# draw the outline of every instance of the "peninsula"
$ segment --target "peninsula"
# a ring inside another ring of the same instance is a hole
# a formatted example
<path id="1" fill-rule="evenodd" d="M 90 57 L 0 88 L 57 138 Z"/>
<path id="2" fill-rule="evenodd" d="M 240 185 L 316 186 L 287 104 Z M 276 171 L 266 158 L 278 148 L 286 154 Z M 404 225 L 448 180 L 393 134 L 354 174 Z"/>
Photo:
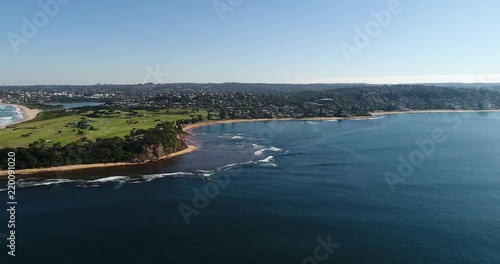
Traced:
<path id="1" fill-rule="evenodd" d="M 492 90 L 426 86 L 418 85 L 358 87 L 305 91 L 253 92 L 227 92 L 219 89 L 225 85 L 208 88 L 185 84 L 188 89 L 181 91 L 168 85 L 160 86 L 141 85 L 127 90 L 121 90 L 114 86 L 103 87 L 108 97 L 95 100 L 100 95 L 85 92 L 87 88 L 73 88 L 67 91 L 62 87 L 50 90 L 55 94 L 36 92 L 50 96 L 44 100 L 65 102 L 102 101 L 99 105 L 65 109 L 51 108 L 42 112 L 18 105 L 25 114 L 25 122 L 9 125 L 0 131 L 0 155 L 15 151 L 18 158 L 18 174 L 24 174 L 103 167 L 135 165 L 175 157 L 196 150 L 199 146 L 188 144 L 186 140 L 192 130 L 205 125 L 246 122 L 286 120 L 332 120 L 365 119 L 392 114 L 399 114 L 476 111 L 481 112 L 499 111 L 500 101 L 500 92 Z M 17 102 L 8 89 L 0 90 L 0 94 L 11 99 L 11 103 Z M 38 100 L 25 104 L 45 107 Z M 25 92 L 29 94 L 34 90 L 31 86 Z M 0 176 L 6 176 L 5 171 L 0 171 Z M 61 94 L 67 95 L 61 99 Z"/>

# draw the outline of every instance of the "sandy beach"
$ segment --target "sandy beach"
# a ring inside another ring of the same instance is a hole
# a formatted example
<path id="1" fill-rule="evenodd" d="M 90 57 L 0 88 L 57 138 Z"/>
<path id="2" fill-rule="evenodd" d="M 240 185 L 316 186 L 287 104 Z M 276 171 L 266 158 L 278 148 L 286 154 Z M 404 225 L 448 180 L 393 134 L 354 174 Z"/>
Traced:
<path id="1" fill-rule="evenodd" d="M 23 119 L 16 122 L 14 122 L 4 126 L 0 126 L 0 129 L 4 129 L 4 128 L 9 126 L 26 122 L 31 120 L 37 117 L 37 115 L 42 111 L 38 109 L 30 109 L 24 106 L 12 104 L 1 104 L 4 105 L 11 106 L 19 108 L 23 113 L 24 118 Z"/>
<path id="2" fill-rule="evenodd" d="M 130 163 L 122 162 L 120 163 L 102 163 L 90 164 L 72 165 L 56 167 L 49 168 L 33 169 L 20 170 L 16 170 L 16 175 L 29 175 L 39 173 L 56 172 L 67 171 L 71 171 L 95 168 L 115 167 L 122 166 L 128 166 L 144 164 L 148 162 L 140 163 Z M 188 145 L 188 147 L 178 152 L 172 153 L 168 155 L 162 157 L 157 160 L 163 160 L 171 158 L 189 153 L 198 149 L 198 147 L 194 145 Z M 7 171 L 0 171 L 0 177 L 4 177 L 8 176 Z M 155 161 L 148 161 L 153 162 Z"/>
<path id="3" fill-rule="evenodd" d="M 374 116 L 392 115 L 399 114 L 413 114 L 434 113 L 466 113 L 479 112 L 477 113 L 484 112 L 500 112 L 500 110 L 412 110 L 408 111 L 391 111 L 387 112 L 383 111 L 379 112 L 372 112 L 371 115 Z"/>
<path id="4" fill-rule="evenodd" d="M 310 121 L 333 120 L 359 120 L 368 119 L 385 115 L 408 114 L 414 114 L 437 113 L 458 113 L 481 112 L 500 112 L 500 110 L 412 110 L 408 111 L 389 111 L 371 112 L 369 116 L 340 117 L 322 117 L 300 118 L 270 118 L 248 119 L 239 119 L 223 120 L 205 121 L 197 123 L 191 124 L 186 125 L 183 129 L 185 132 L 190 133 L 190 131 L 200 127 L 211 125 L 224 124 L 238 123 L 247 122 L 258 122 L 281 121 Z"/>
<path id="5" fill-rule="evenodd" d="M 254 119 L 240 119 L 226 120 L 206 121 L 187 125 L 183 127 L 183 132 L 190 134 L 194 129 L 205 126 L 220 124 L 227 124 L 247 122 L 258 122 L 281 121 L 290 121 L 294 120 L 299 121 L 310 121 L 333 120 L 359 120 L 368 119 L 385 115 L 408 114 L 438 113 L 483 112 L 500 112 L 500 110 L 413 110 L 411 111 L 374 112 L 369 116 L 360 116 L 348 118 L 344 117 L 327 117 L 305 118 L 278 118 L 272 119 L 268 118 Z M 121 163 L 111 163 L 91 164 L 73 165 L 49 168 L 20 170 L 16 170 L 16 174 L 21 175 L 29 175 L 39 173 L 69 171 L 97 168 L 139 165 L 144 163 L 129 163 L 123 162 Z M 195 151 L 200 148 L 198 145 L 188 144 L 188 148 L 159 158 L 158 160 L 163 160 L 183 155 Z M 23 111 L 28 110 L 26 116 L 30 116 L 21 122 L 24 122 L 33 119 L 41 111 L 31 110 L 25 107 L 19 106 Z M 7 171 L 0 171 L 0 177 L 3 177 L 7 176 Z"/>
<path id="6" fill-rule="evenodd" d="M 282 121 L 310 121 L 333 120 L 356 120 L 369 119 L 374 117 L 372 116 L 359 116 L 350 118 L 344 117 L 324 117 L 302 118 L 273 118 L 275 119 L 270 118 L 250 119 L 236 119 L 226 120 L 206 121 L 193 124 L 186 125 L 183 129 L 185 132 L 190 133 L 194 129 L 201 127 L 210 125 L 225 124 L 239 123 L 246 122 L 259 122 Z"/>

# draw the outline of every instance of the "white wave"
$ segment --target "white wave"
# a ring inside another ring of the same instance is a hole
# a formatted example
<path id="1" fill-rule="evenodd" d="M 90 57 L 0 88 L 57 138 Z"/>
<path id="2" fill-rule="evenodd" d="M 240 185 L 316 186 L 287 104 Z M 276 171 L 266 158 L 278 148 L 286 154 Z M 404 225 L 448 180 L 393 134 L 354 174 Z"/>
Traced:
<path id="1" fill-rule="evenodd" d="M 166 177 L 166 175 L 162 174 L 154 174 L 152 175 L 143 175 L 142 178 L 147 182 Z M 141 183 L 141 181 L 135 181 L 137 182 L 135 182 L 133 181 L 129 183 Z"/>
<path id="2" fill-rule="evenodd" d="M 111 176 L 113 177 L 108 177 L 95 180 L 88 181 L 88 183 L 102 183 L 107 182 L 122 181 L 126 181 L 130 179 L 130 177 L 124 176 Z"/>
<path id="3" fill-rule="evenodd" d="M 83 188 L 93 188 L 100 187 L 100 185 L 98 184 L 87 185 L 85 184 L 80 184 L 76 185 L 76 187 Z"/>
<path id="4" fill-rule="evenodd" d="M 266 167 L 277 167 L 277 164 L 273 163 L 260 163 L 259 166 Z"/>
<path id="5" fill-rule="evenodd" d="M 264 153 L 265 149 L 263 149 L 261 150 L 255 151 L 254 154 L 256 156 L 260 156 Z"/>
<path id="6" fill-rule="evenodd" d="M 246 162 L 242 162 L 229 164 L 221 167 L 216 170 L 217 171 L 224 171 L 243 165 L 247 165 L 254 164 L 257 162 L 253 161 L 248 161 Z"/>
<path id="7" fill-rule="evenodd" d="M 257 163 L 259 166 L 270 167 L 276 167 L 277 165 L 278 164 L 274 163 L 274 156 L 269 156 L 265 159 L 257 161 Z"/>
<path id="8" fill-rule="evenodd" d="M 319 122 L 309 121 L 304 122 L 308 124 L 316 125 L 321 124 Z"/>
<path id="9" fill-rule="evenodd" d="M 270 162 L 274 161 L 274 156 L 268 156 L 268 157 L 262 160 L 257 161 L 260 163 L 272 163 Z"/>
<path id="10" fill-rule="evenodd" d="M 386 117 L 384 116 L 376 116 L 378 117 L 363 118 L 352 119 L 353 121 L 357 121 L 372 120 L 376 120 L 381 119 Z"/>
<path id="11" fill-rule="evenodd" d="M 259 145 L 252 143 L 253 147 L 256 149 L 260 148 L 264 148 L 264 146 Z"/>
<path id="12" fill-rule="evenodd" d="M 143 175 L 139 178 L 135 177 L 121 176 L 114 176 L 102 178 L 94 180 L 83 180 L 61 179 L 34 180 L 19 180 L 17 184 L 19 188 L 54 185 L 58 184 L 71 183 L 75 183 L 74 186 L 82 188 L 92 188 L 102 186 L 103 183 L 113 182 L 117 182 L 121 184 L 128 183 L 136 184 L 148 182 L 158 179 L 169 177 L 191 176 L 197 174 L 190 172 L 175 172 L 171 173 L 153 174 L 147 175 Z M 214 172 L 207 171 L 203 171 L 208 178 L 208 174 Z M 6 189 L 0 189 L 0 192 L 8 190 Z"/>
<path id="13" fill-rule="evenodd" d="M 259 156 L 261 156 L 266 151 L 278 152 L 282 151 L 282 149 L 275 147 L 271 147 L 269 148 L 265 148 L 254 152 L 254 155 Z"/>
<path id="14" fill-rule="evenodd" d="M 230 134 L 226 134 L 218 136 L 220 138 L 235 139 L 244 139 L 243 134 L 232 135 Z"/>
<path id="15" fill-rule="evenodd" d="M 22 180 L 18 181 L 17 186 L 21 188 L 31 187 L 42 186 L 47 186 L 57 184 L 62 184 L 67 183 L 76 182 L 76 180 L 64 179 L 49 179 L 41 181 L 36 181 Z"/>
<path id="16" fill-rule="evenodd" d="M 189 172 L 176 172 L 172 173 L 167 173 L 163 175 L 170 176 L 183 176 L 194 175 L 193 173 Z"/>
<path id="17" fill-rule="evenodd" d="M 216 172 L 214 171 L 203 170 L 199 170 L 195 172 L 202 174 L 201 175 L 204 177 L 210 177 Z"/>
<path id="18" fill-rule="evenodd" d="M 174 177 L 189 176 L 194 175 L 193 173 L 189 172 L 175 172 L 171 173 L 166 173 L 158 174 L 144 175 L 140 177 L 146 181 L 144 182 L 149 182 L 154 180 L 159 179 L 170 177 Z M 132 181 L 127 183 L 140 183 L 143 181 L 133 181 L 135 179 L 132 179 Z"/>
<path id="19" fill-rule="evenodd" d="M 193 173 L 194 172 L 182 172 L 166 173 L 158 174 L 144 175 L 140 177 L 142 178 L 137 179 L 133 179 L 133 178 L 129 181 L 126 182 L 136 184 L 145 182 L 149 182 L 155 180 L 170 177 L 194 176 L 197 175 L 206 178 L 208 178 L 212 176 L 218 171 L 226 169 L 230 167 L 231 166 L 235 166 L 240 164 L 230 164 L 215 170 L 198 170 Z"/>

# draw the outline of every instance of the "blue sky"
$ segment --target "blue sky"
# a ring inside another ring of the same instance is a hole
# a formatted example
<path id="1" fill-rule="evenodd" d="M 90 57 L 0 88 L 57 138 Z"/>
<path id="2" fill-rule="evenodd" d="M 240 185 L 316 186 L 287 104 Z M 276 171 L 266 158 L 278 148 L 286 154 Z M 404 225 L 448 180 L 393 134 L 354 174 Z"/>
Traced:
<path id="1" fill-rule="evenodd" d="M 400 0 L 399 12 L 391 15 L 390 23 L 382 26 L 371 13 L 388 12 L 390 0 L 239 0 L 162 0 L 70 0 L 67 4 L 58 3 L 59 10 L 45 21 L 39 20 L 35 36 L 23 35 L 24 16 L 31 24 L 36 13 L 43 19 L 44 10 L 37 0 L 5 0 L 0 15 L 0 85 L 44 84 L 140 83 L 144 81 L 160 82 L 233 82 L 307 83 L 320 82 L 373 82 L 384 83 L 465 81 L 470 82 L 500 82 L 500 36 L 498 32 L 500 1 L 492 0 L 475 1 L 471 0 Z M 355 45 L 356 27 L 365 33 L 365 26 L 379 23 L 379 30 L 369 38 L 370 44 L 361 48 Z M 341 47 L 342 43 L 356 48 L 359 53 L 352 53 L 348 61 Z M 43 0 L 40 2 L 52 2 L 57 0 Z M 151 70 L 161 72 L 152 75 Z"/>

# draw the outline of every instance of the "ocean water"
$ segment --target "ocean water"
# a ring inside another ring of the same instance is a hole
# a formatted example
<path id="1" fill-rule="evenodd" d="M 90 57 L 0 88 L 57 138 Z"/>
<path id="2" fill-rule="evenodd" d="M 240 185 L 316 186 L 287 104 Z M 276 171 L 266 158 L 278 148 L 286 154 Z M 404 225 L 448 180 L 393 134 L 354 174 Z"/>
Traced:
<path id="1" fill-rule="evenodd" d="M 18 108 L 14 106 L 8 105 L 0 104 L 0 127 L 19 121 L 23 119 L 24 117 L 22 111 Z"/>
<path id="2" fill-rule="evenodd" d="M 191 140 L 203 146 L 200 150 L 172 160 L 141 166 L 87 170 L 83 172 L 46 175 L 50 179 L 42 180 L 25 179 L 19 182 L 17 193 L 16 258 L 14 263 L 340 263 L 500 263 L 500 113 L 472 113 L 468 114 L 436 114 L 396 115 L 358 121 L 290 121 L 243 123 L 207 126 L 197 129 Z M 8 259 L 5 238 L 1 238 L 0 259 Z M 7 221 L 5 210 L 1 210 L 1 221 Z M 6 224 L 0 224 L 0 233 L 6 233 Z M 3 190 L 0 195 L 6 198 L 7 193 Z"/>

